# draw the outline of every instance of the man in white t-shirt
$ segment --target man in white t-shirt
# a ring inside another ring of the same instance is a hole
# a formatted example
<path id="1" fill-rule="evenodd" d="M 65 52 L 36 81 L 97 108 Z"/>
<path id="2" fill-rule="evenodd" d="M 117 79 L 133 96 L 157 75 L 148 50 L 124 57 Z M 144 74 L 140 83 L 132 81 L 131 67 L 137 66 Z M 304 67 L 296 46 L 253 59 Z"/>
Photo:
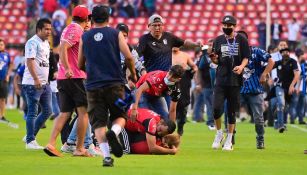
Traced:
<path id="1" fill-rule="evenodd" d="M 36 25 L 36 33 L 33 37 L 28 40 L 25 46 L 25 60 L 26 58 L 25 71 L 23 77 L 22 83 L 22 87 L 26 97 L 28 110 L 26 122 L 27 135 L 26 138 L 26 149 L 44 149 L 36 141 L 35 137 L 41 127 L 49 117 L 51 113 L 51 91 L 50 87 L 48 83 L 49 65 L 49 60 L 50 48 L 48 38 L 51 34 L 51 20 L 44 18 L 38 21 Z M 37 117 L 38 111 L 38 105 L 42 106 L 41 107 L 41 112 Z"/>
<path id="2" fill-rule="evenodd" d="M 292 51 L 292 52 L 296 49 L 298 37 L 298 34 L 300 30 L 299 24 L 296 22 L 296 18 L 293 18 L 291 22 L 291 23 L 288 24 L 288 43 L 290 51 Z"/>

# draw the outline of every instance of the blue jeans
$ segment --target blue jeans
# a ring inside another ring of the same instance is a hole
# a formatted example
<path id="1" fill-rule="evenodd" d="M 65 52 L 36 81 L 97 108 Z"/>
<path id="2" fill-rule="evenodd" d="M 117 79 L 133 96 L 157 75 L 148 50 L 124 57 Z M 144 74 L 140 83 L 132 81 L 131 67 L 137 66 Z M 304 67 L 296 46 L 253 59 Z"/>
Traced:
<path id="1" fill-rule="evenodd" d="M 301 92 L 299 95 L 297 107 L 297 114 L 299 121 L 299 122 L 303 122 L 303 119 L 305 115 L 305 105 L 307 101 L 306 95 L 303 95 Z M 296 118 L 292 118 L 293 122 L 295 119 Z"/>
<path id="2" fill-rule="evenodd" d="M 275 90 L 276 92 L 276 97 L 275 97 L 270 100 L 271 106 L 271 110 L 273 115 L 276 111 L 277 118 L 277 122 L 275 126 L 273 127 L 277 128 L 284 127 L 284 112 L 285 104 L 284 91 L 281 87 L 277 86 Z"/>
<path id="3" fill-rule="evenodd" d="M 58 99 L 57 92 L 52 92 L 52 113 L 53 113 L 55 117 L 59 116 L 60 112 L 59 104 L 58 103 Z"/>
<path id="4" fill-rule="evenodd" d="M 299 99 L 299 95 L 298 95 L 295 93 L 293 94 L 292 95 L 290 104 L 287 104 L 286 102 L 286 108 L 285 113 L 289 112 L 290 116 L 290 119 L 291 121 L 295 119 L 297 115 L 297 107 Z M 284 114 L 284 122 L 286 125 L 288 117 L 286 116 L 288 115 Z"/>
<path id="5" fill-rule="evenodd" d="M 27 102 L 25 94 L 23 89 L 21 86 L 21 96 L 23 100 L 24 106 L 23 105 L 24 109 L 23 107 L 24 114 L 23 119 L 26 120 L 27 113 L 28 109 L 27 110 L 28 106 L 27 108 Z"/>
<path id="6" fill-rule="evenodd" d="M 71 131 L 67 140 L 67 143 L 71 144 L 75 144 L 77 140 L 77 120 L 75 120 L 73 127 Z M 84 143 L 84 147 L 87 148 L 93 143 L 93 141 L 91 135 L 91 131 L 92 129 L 90 123 L 88 123 L 88 126 L 86 132 Z"/>
<path id="7" fill-rule="evenodd" d="M 163 119 L 167 119 L 169 118 L 168 116 L 169 112 L 168 111 L 168 107 L 167 103 L 165 99 L 165 97 L 161 96 L 152 96 L 145 93 L 143 93 L 139 103 L 139 107 L 142 108 L 146 108 L 152 110 L 160 115 Z"/>
<path id="8" fill-rule="evenodd" d="M 248 104 L 254 119 L 255 125 L 255 129 L 257 134 L 257 138 L 262 139 L 263 139 L 264 131 L 264 119 L 263 115 L 264 109 L 263 107 L 264 99 L 262 94 L 241 94 L 241 99 L 240 97 L 241 103 L 242 104 Z"/>
<path id="9" fill-rule="evenodd" d="M 193 114 L 194 112 L 194 120 L 197 121 L 201 119 L 202 119 L 202 113 L 203 109 L 201 108 L 205 105 L 206 105 L 207 119 L 206 125 L 214 125 L 213 113 L 212 109 L 213 109 L 212 105 L 213 97 L 213 90 L 210 88 L 205 88 L 196 96 L 194 109 Z"/>
<path id="10" fill-rule="evenodd" d="M 35 137 L 42 126 L 51 114 L 51 99 L 52 93 L 49 85 L 47 84 L 48 85 L 43 85 L 41 89 L 36 89 L 34 85 L 23 85 L 22 87 L 26 97 L 28 110 L 26 119 L 27 139 L 26 137 L 27 143 L 29 143 L 34 140 L 35 140 Z M 39 104 L 41 108 L 41 112 L 38 116 L 38 106 Z"/>

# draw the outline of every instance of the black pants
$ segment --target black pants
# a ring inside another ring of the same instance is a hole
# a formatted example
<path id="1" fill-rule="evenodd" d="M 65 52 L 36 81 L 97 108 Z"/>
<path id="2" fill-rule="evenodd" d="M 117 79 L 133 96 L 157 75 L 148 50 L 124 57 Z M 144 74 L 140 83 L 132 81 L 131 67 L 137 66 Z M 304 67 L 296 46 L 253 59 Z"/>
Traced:
<path id="1" fill-rule="evenodd" d="M 236 120 L 236 116 L 240 115 L 239 114 L 240 106 L 240 87 L 238 86 L 215 86 L 214 90 L 213 109 L 213 115 L 215 120 L 216 120 L 220 118 L 223 112 L 224 106 L 224 101 L 227 100 L 227 109 L 228 123 L 231 124 L 235 124 Z"/>

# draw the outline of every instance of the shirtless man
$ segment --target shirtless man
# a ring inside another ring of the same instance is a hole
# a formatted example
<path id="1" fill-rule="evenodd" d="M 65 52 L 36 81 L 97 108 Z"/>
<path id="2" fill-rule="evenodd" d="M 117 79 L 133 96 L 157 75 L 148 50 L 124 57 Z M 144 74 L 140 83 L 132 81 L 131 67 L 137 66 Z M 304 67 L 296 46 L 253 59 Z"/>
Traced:
<path id="1" fill-rule="evenodd" d="M 196 65 L 193 61 L 190 55 L 182 51 L 180 51 L 180 49 L 176 47 L 175 46 L 172 50 L 172 65 L 181 65 L 185 71 L 184 76 L 183 74 L 182 78 L 179 83 L 179 87 L 181 91 L 181 96 L 179 101 L 178 102 L 176 110 L 177 122 L 178 130 L 177 128 L 177 132 L 181 137 L 183 133 L 183 127 L 186 122 L 186 118 L 188 107 L 190 103 L 190 95 L 191 81 L 193 77 L 194 74 L 198 69 Z"/>

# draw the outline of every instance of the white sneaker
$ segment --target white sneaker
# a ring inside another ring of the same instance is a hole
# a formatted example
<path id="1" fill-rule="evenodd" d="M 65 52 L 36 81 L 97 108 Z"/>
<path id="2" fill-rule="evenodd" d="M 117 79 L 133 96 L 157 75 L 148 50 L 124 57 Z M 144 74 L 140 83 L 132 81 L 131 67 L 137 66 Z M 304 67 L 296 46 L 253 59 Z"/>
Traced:
<path id="1" fill-rule="evenodd" d="M 214 149 L 218 149 L 220 147 L 221 143 L 222 142 L 224 138 L 223 133 L 219 133 L 217 132 L 215 136 L 214 143 L 213 141 L 212 148 Z"/>
<path id="2" fill-rule="evenodd" d="M 26 135 L 22 138 L 22 142 L 26 143 L 26 139 L 27 135 Z"/>
<path id="3" fill-rule="evenodd" d="M 216 127 L 213 125 L 208 125 L 209 130 L 212 131 L 216 130 Z"/>
<path id="4" fill-rule="evenodd" d="M 31 143 L 26 144 L 26 149 L 33 149 L 34 150 L 43 149 L 45 148 L 41 146 L 36 142 L 38 141 L 34 140 L 30 142 Z"/>
<path id="5" fill-rule="evenodd" d="M 67 153 L 72 153 L 76 150 L 76 146 L 74 145 L 67 145 L 67 143 L 66 143 L 61 147 L 61 151 Z"/>
<path id="6" fill-rule="evenodd" d="M 102 153 L 100 149 L 95 147 L 95 145 L 93 144 L 91 144 L 88 149 L 87 149 L 90 154 L 96 156 L 102 156 Z"/>
<path id="7" fill-rule="evenodd" d="M 232 151 L 233 149 L 232 142 L 232 138 L 228 138 L 230 136 L 227 136 L 227 138 L 225 142 L 223 147 L 222 150 L 227 151 Z"/>

